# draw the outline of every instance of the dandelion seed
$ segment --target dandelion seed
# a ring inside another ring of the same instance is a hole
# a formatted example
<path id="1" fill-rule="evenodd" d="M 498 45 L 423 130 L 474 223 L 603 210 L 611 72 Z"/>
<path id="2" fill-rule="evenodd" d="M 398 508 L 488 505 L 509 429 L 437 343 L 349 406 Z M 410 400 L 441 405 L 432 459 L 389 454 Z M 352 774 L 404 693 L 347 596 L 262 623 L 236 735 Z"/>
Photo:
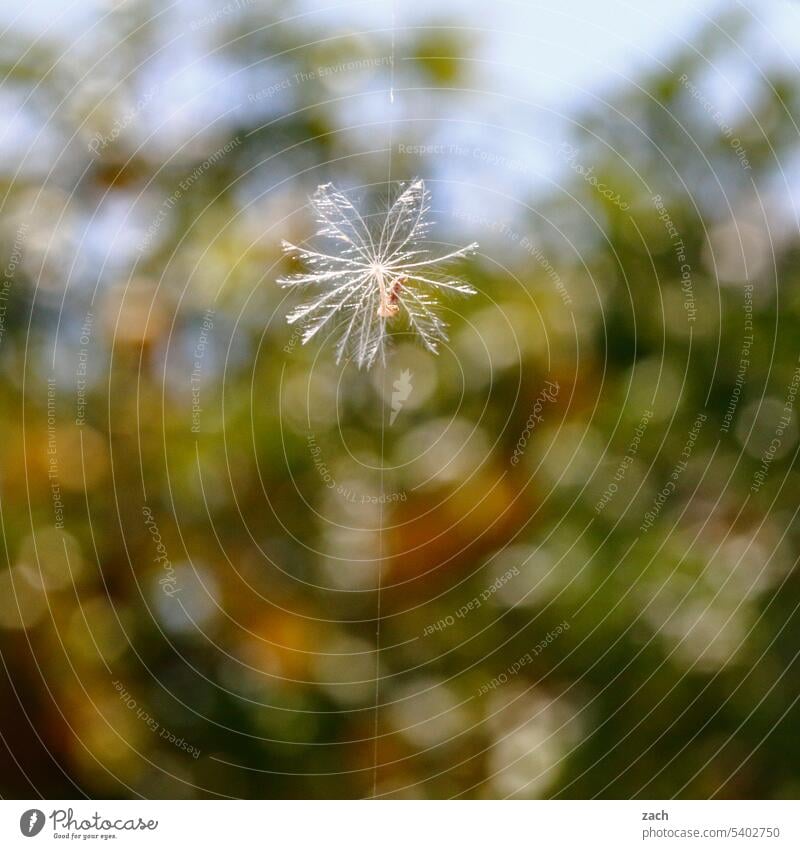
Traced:
<path id="1" fill-rule="evenodd" d="M 277 280 L 281 286 L 314 288 L 314 298 L 290 311 L 287 322 L 301 325 L 303 345 L 311 340 L 324 328 L 334 323 L 341 331 L 336 347 L 337 362 L 351 352 L 359 367 L 371 367 L 378 358 L 384 360 L 390 327 L 404 323 L 418 334 L 424 346 L 436 354 L 439 342 L 447 341 L 446 324 L 436 312 L 438 295 L 470 295 L 476 292 L 469 284 L 444 275 L 441 267 L 450 261 L 470 255 L 478 246 L 474 243 L 441 256 L 433 256 L 422 246 L 431 224 L 426 218 L 430 208 L 430 195 L 421 179 L 416 179 L 401 190 L 378 226 L 369 226 L 354 205 L 331 184 L 320 185 L 311 200 L 319 228 L 316 235 L 328 241 L 327 249 L 314 250 L 283 242 L 283 249 L 305 264 L 307 271 Z"/>

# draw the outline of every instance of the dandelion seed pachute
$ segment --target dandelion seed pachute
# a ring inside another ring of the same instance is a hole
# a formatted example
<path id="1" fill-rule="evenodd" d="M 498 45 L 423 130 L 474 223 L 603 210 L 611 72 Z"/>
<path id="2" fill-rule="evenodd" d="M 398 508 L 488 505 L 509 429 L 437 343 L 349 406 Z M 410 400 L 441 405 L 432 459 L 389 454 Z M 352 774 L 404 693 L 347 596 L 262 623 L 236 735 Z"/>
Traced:
<path id="1" fill-rule="evenodd" d="M 344 194 L 329 183 L 318 187 L 311 201 L 319 227 L 318 234 L 346 244 L 343 254 L 354 259 L 358 257 L 369 262 L 373 249 L 372 238 L 368 227 L 356 208 Z"/>
<path id="2" fill-rule="evenodd" d="M 439 343 L 447 339 L 445 322 L 437 313 L 438 297 L 444 295 L 473 295 L 476 291 L 469 284 L 446 275 L 444 270 L 448 262 L 471 255 L 477 247 L 476 242 L 437 257 L 425 243 L 430 227 L 430 195 L 421 178 L 399 188 L 396 198 L 376 224 L 367 221 L 352 202 L 330 183 L 320 186 L 310 200 L 318 226 L 317 235 L 323 246 L 303 247 L 284 241 L 282 249 L 303 264 L 306 270 L 278 280 L 279 285 L 315 289 L 315 296 L 289 312 L 287 322 L 302 327 L 301 340 L 305 344 L 328 326 L 341 334 L 336 346 L 337 363 L 350 352 L 359 367 L 370 367 L 379 358 L 384 359 L 390 327 L 403 320 L 417 334 L 425 347 L 436 354 Z"/>
<path id="3" fill-rule="evenodd" d="M 426 217 L 430 209 L 430 194 L 423 181 L 418 179 L 409 184 L 398 196 L 387 212 L 381 231 L 378 244 L 378 252 L 383 259 L 387 259 L 391 256 L 393 260 L 401 262 L 428 253 L 424 250 L 405 249 L 410 245 L 417 244 L 429 234 L 430 222 Z"/>

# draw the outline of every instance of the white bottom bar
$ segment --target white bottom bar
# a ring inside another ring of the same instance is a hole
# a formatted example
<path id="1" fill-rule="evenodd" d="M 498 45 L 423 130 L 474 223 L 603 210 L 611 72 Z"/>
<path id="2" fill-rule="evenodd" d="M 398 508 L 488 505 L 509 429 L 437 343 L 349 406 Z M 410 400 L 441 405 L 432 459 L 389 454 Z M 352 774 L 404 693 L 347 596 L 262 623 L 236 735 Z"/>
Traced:
<path id="1" fill-rule="evenodd" d="M 674 846 L 740 847 L 745 846 L 800 847 L 800 805 L 793 801 L 401 801 L 34 801 L 28 801 L 0 801 L 0 846 L 32 846 L 46 842 L 162 847 L 221 845 L 228 847 L 271 846 L 283 848 L 323 846 L 327 849 L 459 847 L 585 847 Z"/>

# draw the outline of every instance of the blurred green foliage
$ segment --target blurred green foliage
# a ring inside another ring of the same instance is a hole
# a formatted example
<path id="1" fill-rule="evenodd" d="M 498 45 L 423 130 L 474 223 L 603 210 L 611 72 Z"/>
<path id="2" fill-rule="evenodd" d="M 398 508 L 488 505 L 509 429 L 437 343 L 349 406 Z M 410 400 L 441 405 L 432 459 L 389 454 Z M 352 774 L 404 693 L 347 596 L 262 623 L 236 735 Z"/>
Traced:
<path id="1" fill-rule="evenodd" d="M 395 144 L 435 142 L 436 121 L 400 116 L 386 142 L 389 36 L 315 31 L 313 19 L 253 11 L 194 23 L 215 62 L 210 99 L 224 104 L 197 134 L 175 143 L 163 127 L 147 139 L 135 103 L 148 84 L 143 71 L 171 49 L 159 22 L 117 13 L 89 54 L 42 39 L 33 50 L 6 35 L 0 51 L 7 86 L 31 94 L 26 107 L 42 134 L 22 169 L 3 172 L 5 263 L 12 263 L 16 238 L 24 259 L 11 277 L 0 347 L 3 440 L 0 488 L 4 544 L 0 788 L 4 796 L 130 796 L 360 797 L 377 793 L 400 796 L 792 797 L 797 794 L 798 545 L 794 418 L 758 492 L 750 489 L 781 415 L 798 361 L 797 233 L 791 168 L 800 88 L 787 74 L 758 79 L 758 109 L 732 127 L 752 167 L 744 169 L 724 132 L 678 79 L 683 74 L 701 88 L 709 66 L 735 52 L 727 36 L 747 33 L 744 20 L 712 24 L 663 69 L 605 100 L 585 101 L 568 137 L 579 163 L 630 206 L 610 201 L 564 161 L 560 185 L 543 194 L 520 186 L 512 228 L 538 246 L 555 271 L 484 221 L 462 226 L 481 242 L 481 256 L 460 270 L 482 293 L 451 312 L 452 345 L 435 360 L 402 336 L 385 371 L 335 367 L 328 346 L 299 347 L 283 319 L 291 301 L 273 282 L 285 268 L 279 241 L 312 233 L 303 199 L 321 182 L 356 188 L 367 206 L 385 199 L 388 154 L 393 182 L 420 175 L 445 198 L 431 161 L 397 154 Z M 395 85 L 421 98 L 472 86 L 477 43 L 443 26 L 403 33 Z M 646 533 L 639 528 L 673 473 L 700 413 L 706 417 L 672 491 Z M 392 381 L 409 367 L 416 387 L 396 426 L 386 428 Z M 514 466 L 510 460 L 546 380 L 560 385 Z M 690 305 L 673 241 L 653 199 L 657 194 L 682 242 L 691 281 Z M 752 285 L 752 347 L 742 384 L 736 389 L 747 325 L 747 285 Z M 129 123 L 95 156 L 90 142 L 133 108 Z M 377 584 L 381 561 L 379 704 L 375 713 Z M 169 118 L 178 124 L 199 91 L 189 90 Z M 318 68 L 356 62 L 359 67 L 323 77 Z M 56 530 L 55 500 L 63 502 L 64 529 Z M 722 428 L 732 397 L 738 397 L 730 428 Z M 622 467 L 619 488 L 597 509 Z M 632 454 L 635 430 L 652 413 Z"/>

